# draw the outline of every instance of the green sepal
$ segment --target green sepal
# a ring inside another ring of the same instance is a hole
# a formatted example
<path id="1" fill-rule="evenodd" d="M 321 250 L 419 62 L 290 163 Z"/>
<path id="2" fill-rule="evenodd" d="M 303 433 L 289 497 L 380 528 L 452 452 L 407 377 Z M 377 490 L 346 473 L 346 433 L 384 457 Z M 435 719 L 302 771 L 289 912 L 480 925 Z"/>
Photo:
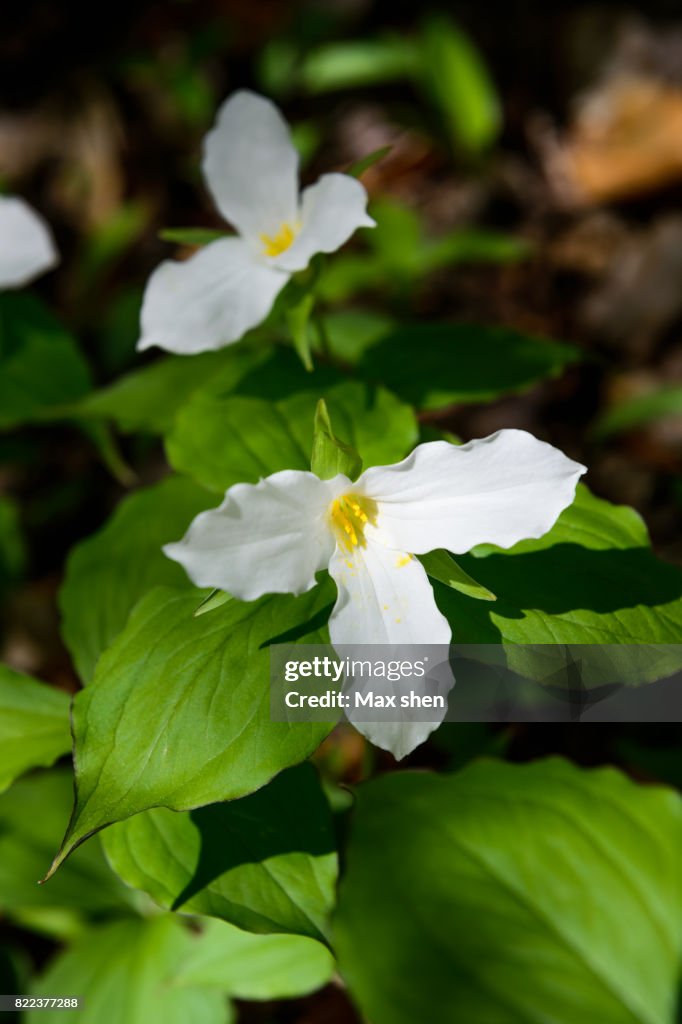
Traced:
<path id="1" fill-rule="evenodd" d="M 362 459 L 355 449 L 335 436 L 326 402 L 321 398 L 315 411 L 311 466 L 312 472 L 322 479 L 329 479 L 341 473 L 352 479 L 356 478 L 362 470 Z"/>
<path id="2" fill-rule="evenodd" d="M 442 549 L 438 549 L 418 557 L 429 577 L 445 584 L 450 587 L 478 600 L 493 601 L 497 600 L 496 595 L 487 588 L 478 582 L 461 568 L 448 552 Z"/>

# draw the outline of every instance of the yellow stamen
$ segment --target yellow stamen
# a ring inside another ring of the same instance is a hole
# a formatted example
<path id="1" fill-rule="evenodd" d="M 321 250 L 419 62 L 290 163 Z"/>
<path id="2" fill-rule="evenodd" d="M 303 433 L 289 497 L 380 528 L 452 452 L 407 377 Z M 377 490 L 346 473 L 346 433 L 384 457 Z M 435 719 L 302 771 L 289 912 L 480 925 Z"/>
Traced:
<path id="1" fill-rule="evenodd" d="M 260 234 L 259 237 L 264 247 L 263 254 L 269 257 L 275 257 L 288 249 L 294 241 L 296 234 L 295 228 L 285 222 L 281 224 L 277 233 L 271 236 L 264 233 Z"/>
<path id="2" fill-rule="evenodd" d="M 365 545 L 364 529 L 369 522 L 374 523 L 376 516 L 376 505 L 371 499 L 351 494 L 347 494 L 332 502 L 329 513 L 332 527 L 339 543 L 350 552 L 356 547 Z"/>

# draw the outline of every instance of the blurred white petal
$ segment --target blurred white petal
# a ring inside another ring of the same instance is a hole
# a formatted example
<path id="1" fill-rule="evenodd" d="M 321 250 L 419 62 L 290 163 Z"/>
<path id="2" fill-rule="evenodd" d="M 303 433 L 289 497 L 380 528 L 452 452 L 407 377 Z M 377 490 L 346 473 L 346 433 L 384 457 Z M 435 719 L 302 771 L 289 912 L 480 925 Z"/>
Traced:
<path id="1" fill-rule="evenodd" d="M 142 334 L 137 347 L 141 350 L 154 346 L 180 354 L 191 354 L 219 348 L 241 339 L 245 332 L 261 323 L 268 315 L 276 297 L 289 278 L 287 274 L 266 265 L 255 257 L 247 244 L 239 238 L 226 238 L 207 245 L 186 261 L 165 261 L 151 275 L 145 291 L 141 317 Z"/>
<path id="2" fill-rule="evenodd" d="M 291 140 L 289 128 L 276 106 L 267 99 L 243 89 L 229 97 L 219 110 L 215 126 L 205 139 L 203 169 L 206 182 L 222 215 L 253 244 L 258 246 L 260 235 L 275 236 L 284 224 L 294 225 L 298 218 L 298 155 Z"/>
<path id="3" fill-rule="evenodd" d="M 375 227 L 375 222 L 366 214 L 367 194 L 361 183 L 348 175 L 335 173 L 325 175 L 303 192 L 301 208 L 299 232 L 291 245 L 279 255 L 273 257 L 273 263 L 283 269 L 294 272 L 305 268 L 315 253 L 332 253 L 345 244 L 359 227 Z"/>
<path id="4" fill-rule="evenodd" d="M 20 287 L 27 284 L 56 265 L 60 260 L 50 231 L 43 218 L 23 200 L 17 197 L 0 196 L 0 289 Z"/>

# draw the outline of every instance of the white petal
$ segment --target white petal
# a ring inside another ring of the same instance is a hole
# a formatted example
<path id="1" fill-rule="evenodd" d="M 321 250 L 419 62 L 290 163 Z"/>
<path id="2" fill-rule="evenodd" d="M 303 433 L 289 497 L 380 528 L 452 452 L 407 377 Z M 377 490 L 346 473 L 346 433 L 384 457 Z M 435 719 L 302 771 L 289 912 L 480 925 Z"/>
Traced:
<path id="1" fill-rule="evenodd" d="M 338 597 L 329 624 L 332 644 L 449 644 L 451 636 L 450 625 L 437 607 L 427 575 L 421 563 L 407 555 L 375 543 L 367 543 L 348 552 L 337 547 L 328 568 L 338 587 Z"/>
<path id="2" fill-rule="evenodd" d="M 195 585 L 219 588 L 243 600 L 253 600 L 267 593 L 303 593 L 315 585 L 315 573 L 327 566 L 335 544 L 328 520 L 329 505 L 349 484 L 347 477 L 339 476 L 324 482 L 310 472 L 286 470 L 274 474 L 256 484 L 238 484 L 229 489 L 220 507 L 202 513 L 194 519 L 182 541 L 164 546 L 164 554 L 183 565 Z"/>
<path id="3" fill-rule="evenodd" d="M 328 568 L 337 585 L 338 597 L 328 625 L 333 646 L 343 645 L 343 656 L 350 654 L 347 646 L 358 647 L 352 656 L 359 659 L 368 657 L 366 645 L 449 645 L 451 637 L 450 626 L 436 605 L 432 589 L 425 571 L 418 561 L 405 554 L 372 543 L 354 549 L 352 554 L 337 548 Z M 391 751 L 399 759 L 423 742 L 442 720 L 446 710 L 434 710 L 432 721 L 411 721 L 407 710 L 403 720 L 363 722 L 363 711 L 353 709 L 352 702 L 357 685 L 350 688 L 351 704 L 346 713 L 357 729 L 376 745 Z M 375 680 L 371 686 L 374 692 L 394 692 L 392 685 L 386 681 Z M 454 683 L 451 673 L 442 691 L 444 696 Z M 402 652 L 395 652 L 400 660 Z"/>
<path id="4" fill-rule="evenodd" d="M 56 265 L 59 259 L 50 230 L 42 218 L 21 198 L 2 196 L 0 200 L 0 288 L 11 288 L 23 286 Z"/>
<path id="5" fill-rule="evenodd" d="M 246 331 L 262 322 L 268 314 L 278 293 L 289 279 L 287 274 L 267 266 L 255 259 L 249 246 L 240 238 L 226 238 L 210 244 L 185 261 L 165 261 L 154 271 L 146 287 L 141 316 L 142 335 L 137 346 L 139 350 L 154 346 L 177 353 L 191 354 L 220 348 L 240 339 Z"/>
<path id="6" fill-rule="evenodd" d="M 366 526 L 366 535 L 394 548 L 420 554 L 442 547 L 456 553 L 464 553 L 480 543 L 491 543 L 506 549 L 522 539 L 538 538 L 551 529 L 561 512 L 573 502 L 578 479 L 587 470 L 552 446 L 521 430 L 510 429 L 458 446 L 442 441 L 421 444 L 405 460 L 393 466 L 369 468 L 355 484 L 356 492 L 364 493 L 378 502 L 377 526 Z"/>
<path id="7" fill-rule="evenodd" d="M 375 227 L 375 221 L 366 214 L 367 194 L 361 183 L 348 175 L 336 173 L 322 176 L 317 183 L 303 191 L 300 220 L 301 226 L 300 231 L 292 245 L 278 256 L 273 258 L 273 263 L 279 267 L 293 272 L 305 268 L 314 254 L 334 252 L 344 244 L 359 227 Z"/>
<path id="8" fill-rule="evenodd" d="M 294 225 L 298 216 L 298 155 L 292 143 L 288 126 L 275 105 L 265 98 L 249 91 L 239 91 L 231 96 L 220 108 L 214 129 L 205 137 L 203 171 L 208 186 L 221 213 L 241 234 L 255 242 L 261 233 L 274 235 L 284 223 Z"/>

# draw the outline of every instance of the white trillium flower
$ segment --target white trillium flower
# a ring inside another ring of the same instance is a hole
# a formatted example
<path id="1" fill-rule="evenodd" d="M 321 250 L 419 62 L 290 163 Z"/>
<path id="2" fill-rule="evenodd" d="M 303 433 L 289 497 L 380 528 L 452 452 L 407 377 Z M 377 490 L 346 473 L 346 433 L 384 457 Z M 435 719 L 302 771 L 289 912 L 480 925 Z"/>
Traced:
<path id="1" fill-rule="evenodd" d="M 484 542 L 507 548 L 523 539 L 538 538 L 551 529 L 561 512 L 572 503 L 579 477 L 587 470 L 552 446 L 521 430 L 510 429 L 458 446 L 442 441 L 421 444 L 399 464 L 369 468 L 354 482 L 342 474 L 324 481 L 310 472 L 285 469 L 256 483 L 231 486 L 219 507 L 197 515 L 182 541 L 164 546 L 165 555 L 180 563 L 197 586 L 219 588 L 245 601 L 270 593 L 302 594 L 316 585 L 315 573 L 328 568 L 339 593 L 328 624 L 332 645 L 385 644 L 450 644 L 451 626 L 438 608 L 425 570 L 415 556 L 442 548 L 459 555 Z M 389 723 L 374 726 L 370 738 L 401 756 L 423 739 L 437 723 L 416 723 L 412 734 L 396 736 Z"/>
<path id="2" fill-rule="evenodd" d="M 54 267 L 58 262 L 58 254 L 50 230 L 40 215 L 22 199 L 14 196 L 0 196 L 0 290 L 12 289 L 24 286 Z"/>
<path id="3" fill-rule="evenodd" d="M 215 127 L 205 139 L 202 167 L 206 183 L 222 216 L 235 227 L 239 235 L 212 242 L 184 262 L 166 261 L 153 273 L 146 288 L 141 315 L 142 335 L 137 349 L 155 346 L 177 353 L 190 354 L 219 348 L 239 340 L 246 331 L 264 321 L 276 298 L 293 273 L 306 268 L 314 254 L 336 252 L 358 228 L 376 226 L 366 212 L 367 194 L 360 182 L 346 174 L 334 173 L 324 175 L 299 196 L 298 157 L 287 125 L 273 102 L 246 90 L 233 94 L 220 109 Z"/>

